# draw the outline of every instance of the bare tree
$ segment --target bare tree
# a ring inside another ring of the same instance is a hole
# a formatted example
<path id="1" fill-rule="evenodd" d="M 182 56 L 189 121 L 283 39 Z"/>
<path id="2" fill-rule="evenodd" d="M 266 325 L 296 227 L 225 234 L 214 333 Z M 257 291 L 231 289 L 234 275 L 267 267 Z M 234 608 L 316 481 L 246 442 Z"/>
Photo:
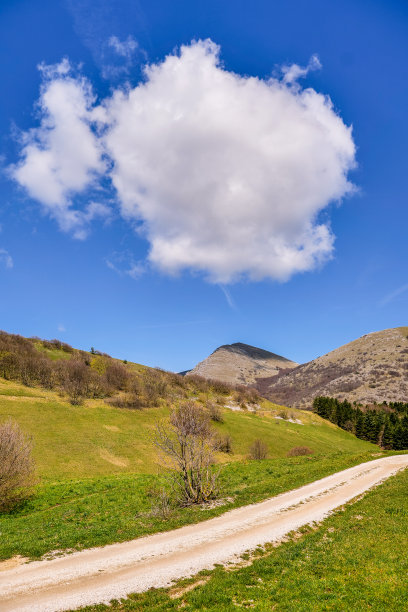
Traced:
<path id="1" fill-rule="evenodd" d="M 259 460 L 266 459 L 268 452 L 268 445 L 264 441 L 260 439 L 256 439 L 252 444 L 249 449 L 250 458 L 255 460 Z"/>
<path id="2" fill-rule="evenodd" d="M 170 465 L 175 476 L 174 481 L 177 487 L 181 503 L 186 504 L 205 502 L 215 497 L 217 492 L 217 478 L 218 474 L 212 467 L 214 462 L 213 451 L 213 432 L 208 412 L 195 402 L 187 401 L 171 411 L 170 422 L 161 422 L 157 424 L 154 441 L 156 445 L 170 461 Z"/>
<path id="3" fill-rule="evenodd" d="M 34 462 L 32 456 L 32 447 L 31 440 L 23 433 L 18 424 L 10 420 L 4 424 L 0 425 L 0 512 L 4 512 L 11 509 L 18 503 L 30 495 L 35 482 L 34 469 Z"/>

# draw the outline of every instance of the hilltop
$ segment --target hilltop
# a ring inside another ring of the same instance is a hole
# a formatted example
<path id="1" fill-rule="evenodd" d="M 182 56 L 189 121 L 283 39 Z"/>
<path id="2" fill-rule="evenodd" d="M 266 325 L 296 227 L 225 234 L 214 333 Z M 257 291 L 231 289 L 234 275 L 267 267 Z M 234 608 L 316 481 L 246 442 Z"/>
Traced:
<path id="1" fill-rule="evenodd" d="M 218 348 L 208 357 L 193 368 L 187 375 L 195 374 L 207 379 L 213 379 L 222 381 L 229 384 L 255 385 L 258 378 L 265 378 L 279 375 L 288 370 L 295 368 L 298 364 L 286 358 L 262 349 L 242 343 L 233 343 L 235 344 L 223 345 Z"/>
<path id="2" fill-rule="evenodd" d="M 290 372 L 268 378 L 258 378 L 256 385 L 261 394 L 272 400 L 289 406 L 301 408 L 310 408 L 315 396 L 328 396 L 367 404 L 386 401 L 407 401 L 408 395 L 408 327 L 400 327 L 367 334 L 360 338 L 296 368 Z"/>

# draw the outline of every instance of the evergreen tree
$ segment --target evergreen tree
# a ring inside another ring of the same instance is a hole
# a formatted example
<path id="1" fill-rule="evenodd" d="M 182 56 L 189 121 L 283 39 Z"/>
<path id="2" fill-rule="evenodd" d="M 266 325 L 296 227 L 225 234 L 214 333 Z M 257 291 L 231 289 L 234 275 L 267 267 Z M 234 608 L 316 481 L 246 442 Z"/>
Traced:
<path id="1" fill-rule="evenodd" d="M 385 422 L 384 429 L 382 435 L 381 446 L 386 449 L 393 449 L 394 439 L 393 428 L 392 426 L 389 418 L 387 418 Z"/>

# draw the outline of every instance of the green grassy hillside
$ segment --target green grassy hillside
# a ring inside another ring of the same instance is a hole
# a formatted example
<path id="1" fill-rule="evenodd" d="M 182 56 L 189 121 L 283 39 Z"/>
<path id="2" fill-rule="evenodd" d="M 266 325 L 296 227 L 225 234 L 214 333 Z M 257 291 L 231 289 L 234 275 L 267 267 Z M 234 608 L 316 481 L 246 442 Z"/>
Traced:
<path id="1" fill-rule="evenodd" d="M 168 415 L 169 408 L 161 401 L 161 406 L 138 410 L 112 407 L 102 400 L 85 400 L 81 406 L 74 406 L 55 392 L 37 388 L 29 388 L 17 383 L 0 379 L 0 423 L 12 417 L 33 439 L 35 457 L 40 477 L 48 479 L 92 477 L 120 473 L 157 473 L 156 451 L 150 439 L 156 422 Z M 290 410 L 288 415 L 300 420 L 303 424 L 293 423 L 277 417 L 283 409 L 264 400 L 256 414 L 246 411 L 233 411 L 227 408 L 222 409 L 224 423 L 214 425 L 222 433 L 228 433 L 232 436 L 233 455 L 218 454 L 219 461 L 238 461 L 244 458 L 252 441 L 260 437 L 268 443 L 271 458 L 284 457 L 293 446 L 308 445 L 316 454 L 364 452 L 375 447 L 336 427 L 310 412 Z M 205 401 L 205 393 L 201 399 Z"/>
<path id="2" fill-rule="evenodd" d="M 125 367 L 128 373 L 123 384 L 108 379 L 113 360 L 105 356 L 80 353 L 41 341 L 33 346 L 12 337 L 8 350 L 0 354 L 0 363 L 10 379 L 0 378 L 0 424 L 12 418 L 33 440 L 35 459 L 40 482 L 32 499 L 8 514 L 0 515 L 0 560 L 19 555 L 35 558 L 55 550 L 76 549 L 116 542 L 206 519 L 233 507 L 255 502 L 296 487 L 378 455 L 379 448 L 357 438 L 310 412 L 285 409 L 259 397 L 247 389 L 237 389 L 195 377 L 184 378 L 135 364 L 120 363 L 119 373 Z M 152 441 L 155 423 L 169 416 L 170 407 L 189 398 L 206 406 L 209 402 L 219 407 L 223 421 L 212 423 L 220 436 L 230 435 L 233 453 L 217 453 L 217 462 L 225 464 L 220 476 L 221 496 L 226 502 L 218 507 L 174 507 L 166 518 L 154 511 L 157 487 L 162 485 L 156 449 Z M 79 375 L 87 375 L 91 385 L 84 388 L 78 406 L 72 402 L 71 386 L 66 387 L 66 375 L 71 376 L 70 383 L 75 383 L 75 363 L 80 365 Z M 263 461 L 247 461 L 249 447 L 257 437 L 267 442 L 270 458 Z M 297 446 L 308 446 L 313 452 L 312 456 L 287 458 L 288 451 Z M 28 368 L 32 375 L 27 384 L 22 384 Z M 16 343 L 20 351 L 14 364 L 13 350 Z"/>

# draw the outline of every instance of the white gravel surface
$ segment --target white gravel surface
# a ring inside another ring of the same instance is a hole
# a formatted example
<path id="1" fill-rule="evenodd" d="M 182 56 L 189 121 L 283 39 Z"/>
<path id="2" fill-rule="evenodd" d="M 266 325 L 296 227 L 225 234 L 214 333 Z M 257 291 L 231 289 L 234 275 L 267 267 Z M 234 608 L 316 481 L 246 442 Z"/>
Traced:
<path id="1" fill-rule="evenodd" d="M 408 466 L 408 454 L 379 459 L 356 466 L 257 504 L 229 511 L 218 517 L 193 525 L 127 542 L 78 552 L 51 560 L 33 562 L 0 572 L 0 612 L 56 612 L 96 603 L 105 603 L 133 592 L 140 592 L 150 588 L 169 586 L 173 580 L 193 575 L 203 569 L 210 569 L 217 563 L 222 564 L 235 561 L 245 552 L 267 543 L 280 540 L 287 533 L 309 523 L 322 520 L 333 510 L 380 483 L 385 479 Z"/>

